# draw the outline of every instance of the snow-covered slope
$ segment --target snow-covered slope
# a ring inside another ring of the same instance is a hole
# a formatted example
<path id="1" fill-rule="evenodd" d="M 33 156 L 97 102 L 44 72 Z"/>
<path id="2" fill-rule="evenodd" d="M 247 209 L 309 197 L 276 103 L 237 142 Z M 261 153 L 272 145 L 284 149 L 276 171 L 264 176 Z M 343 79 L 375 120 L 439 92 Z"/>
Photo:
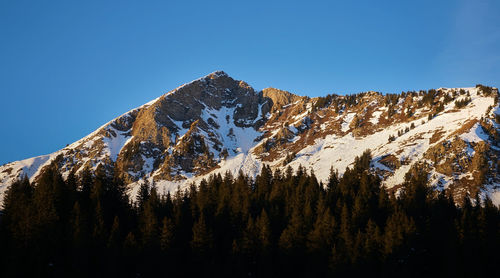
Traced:
<path id="1" fill-rule="evenodd" d="M 450 189 L 455 194 L 480 193 L 489 195 L 496 204 L 500 204 L 499 146 L 500 110 L 498 106 L 498 89 L 481 86 L 466 88 L 432 90 L 394 95 L 387 95 L 371 92 L 348 96 L 330 96 L 319 98 L 300 97 L 284 91 L 269 88 L 257 93 L 245 82 L 232 79 L 223 72 L 216 72 L 180 87 L 107 123 L 91 134 L 55 153 L 6 164 L 0 167 L 0 199 L 11 183 L 26 174 L 33 183 L 46 166 L 55 162 L 65 178 L 71 171 L 77 174 L 86 168 L 94 170 L 101 165 L 108 174 L 118 174 L 128 185 L 130 194 L 134 195 L 142 182 L 146 179 L 156 184 L 160 192 L 176 190 L 214 174 L 230 172 L 235 175 L 242 171 L 252 177 L 256 176 L 264 164 L 283 171 L 287 167 L 297 168 L 301 165 L 314 171 L 319 180 L 326 181 L 332 167 L 342 174 L 353 162 L 355 158 L 370 148 L 373 157 L 372 166 L 389 188 L 395 188 L 403 182 L 405 174 L 417 163 L 425 165 L 431 173 L 429 178 L 436 189 Z"/>

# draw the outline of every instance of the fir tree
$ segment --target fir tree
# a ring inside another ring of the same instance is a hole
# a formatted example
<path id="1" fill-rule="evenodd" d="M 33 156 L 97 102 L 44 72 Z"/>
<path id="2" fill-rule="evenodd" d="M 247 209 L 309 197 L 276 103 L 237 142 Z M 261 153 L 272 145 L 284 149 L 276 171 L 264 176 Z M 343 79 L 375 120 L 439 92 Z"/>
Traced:
<path id="1" fill-rule="evenodd" d="M 202 213 L 193 226 L 193 237 L 191 241 L 191 246 L 194 252 L 199 255 L 207 255 L 213 246 L 212 235 L 208 228 L 206 224 L 204 215 Z"/>
<path id="2" fill-rule="evenodd" d="M 162 251 L 166 251 L 172 248 L 174 240 L 174 231 L 173 222 L 169 219 L 170 218 L 164 217 L 162 221 L 162 226 L 160 238 L 160 246 Z"/>

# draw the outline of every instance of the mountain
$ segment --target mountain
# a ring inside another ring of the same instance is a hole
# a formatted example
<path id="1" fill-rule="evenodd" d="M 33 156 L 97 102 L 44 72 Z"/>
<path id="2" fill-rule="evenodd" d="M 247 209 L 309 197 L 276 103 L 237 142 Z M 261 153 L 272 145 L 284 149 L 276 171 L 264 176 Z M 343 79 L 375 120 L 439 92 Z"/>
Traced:
<path id="1" fill-rule="evenodd" d="M 235 80 L 222 71 L 218 71 L 179 87 L 148 103 L 119 116 L 80 140 L 54 153 L 0 165 L 0 200 L 10 184 L 26 174 L 33 183 L 49 164 L 54 163 L 65 178 L 71 172 L 78 174 L 85 168 L 92 170 L 102 167 L 106 174 L 119 176 L 127 185 L 129 194 L 134 195 L 144 180 L 154 182 L 160 191 L 174 191 L 214 174 L 229 171 L 235 176 L 241 171 L 255 178 L 264 164 L 284 172 L 289 166 L 295 170 L 301 165 L 314 172 L 319 180 L 324 181 L 329 177 L 331 168 L 342 174 L 365 150 L 370 149 L 372 154 L 371 169 L 379 175 L 387 188 L 397 191 L 406 173 L 418 166 L 428 170 L 430 183 L 436 190 L 448 190 L 459 199 L 467 194 L 489 196 L 496 205 L 500 205 L 500 115 L 498 89 L 481 85 L 469 88 L 445 88 L 385 95 L 377 92 L 368 92 L 345 96 L 335 95 L 311 98 L 272 88 L 257 91 L 243 81 Z"/>

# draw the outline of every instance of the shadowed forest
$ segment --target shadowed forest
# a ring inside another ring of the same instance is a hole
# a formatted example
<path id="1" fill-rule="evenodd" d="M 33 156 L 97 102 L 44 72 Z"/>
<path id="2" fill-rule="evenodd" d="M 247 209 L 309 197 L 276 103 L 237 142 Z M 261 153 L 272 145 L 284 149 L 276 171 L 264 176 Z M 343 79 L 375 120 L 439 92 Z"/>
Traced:
<path id="1" fill-rule="evenodd" d="M 296 171 L 274 172 L 266 165 L 254 181 L 241 173 L 236 177 L 215 175 L 197 185 L 171 195 L 158 192 L 153 184 L 142 184 L 136 200 L 130 200 L 125 193 L 125 187 L 119 179 L 107 177 L 99 166 L 94 174 L 87 170 L 78 175 L 70 174 L 66 180 L 59 175 L 55 164 L 48 167 L 33 186 L 26 178 L 13 184 L 7 192 L 0 220 L 0 273 L 2 277 L 42 276 L 61 277 L 148 277 L 152 276 L 185 277 L 309 277 L 336 276 L 403 277 L 476 277 L 496 272 L 500 247 L 500 211 L 488 199 L 482 200 L 477 196 L 467 197 L 463 200 L 454 200 L 445 191 L 439 192 L 427 186 L 427 172 L 415 167 L 408 175 L 398 194 L 384 190 L 378 177 L 370 172 L 371 155 L 367 150 L 342 177 L 332 171 L 327 184 L 320 184 L 313 173 L 301 167 Z"/>

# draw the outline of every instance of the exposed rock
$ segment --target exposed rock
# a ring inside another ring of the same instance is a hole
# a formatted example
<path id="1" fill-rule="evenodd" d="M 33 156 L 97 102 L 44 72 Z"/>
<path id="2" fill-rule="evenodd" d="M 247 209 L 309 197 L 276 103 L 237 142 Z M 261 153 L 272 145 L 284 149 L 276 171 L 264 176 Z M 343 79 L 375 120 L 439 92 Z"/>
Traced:
<path id="1" fill-rule="evenodd" d="M 419 161 L 432 173 L 431 182 L 457 192 L 500 192 L 500 163 L 498 89 L 482 86 L 477 88 L 432 90 L 394 95 L 371 92 L 343 96 L 331 95 L 311 99 L 270 87 L 258 92 L 245 82 L 232 79 L 225 72 L 218 71 L 172 90 L 154 101 L 131 111 L 113 120 L 88 136 L 52 154 L 0 166 L 0 194 L 17 178 L 26 173 L 34 181 L 47 165 L 56 160 L 59 171 L 65 176 L 72 172 L 77 174 L 86 168 L 95 171 L 98 167 L 106 173 L 120 178 L 133 189 L 145 179 L 162 184 L 167 191 L 203 178 L 205 174 L 229 171 L 236 175 L 239 170 L 255 176 L 264 162 L 277 171 L 289 166 L 295 169 L 301 164 L 314 170 L 316 175 L 324 181 L 328 176 L 330 167 L 334 166 L 340 173 L 353 162 L 354 156 L 371 147 L 380 164 L 374 163 L 386 186 L 395 188 L 402 183 L 401 177 Z M 467 96 L 471 96 L 471 103 L 460 109 L 453 108 L 453 101 Z"/>
<path id="2" fill-rule="evenodd" d="M 291 93 L 290 92 L 277 89 L 273 88 L 266 88 L 262 90 L 263 97 L 271 100 L 271 104 L 270 111 L 273 112 L 278 110 L 282 108 L 283 106 L 288 105 L 297 101 L 303 100 L 306 97 L 302 97 Z"/>

